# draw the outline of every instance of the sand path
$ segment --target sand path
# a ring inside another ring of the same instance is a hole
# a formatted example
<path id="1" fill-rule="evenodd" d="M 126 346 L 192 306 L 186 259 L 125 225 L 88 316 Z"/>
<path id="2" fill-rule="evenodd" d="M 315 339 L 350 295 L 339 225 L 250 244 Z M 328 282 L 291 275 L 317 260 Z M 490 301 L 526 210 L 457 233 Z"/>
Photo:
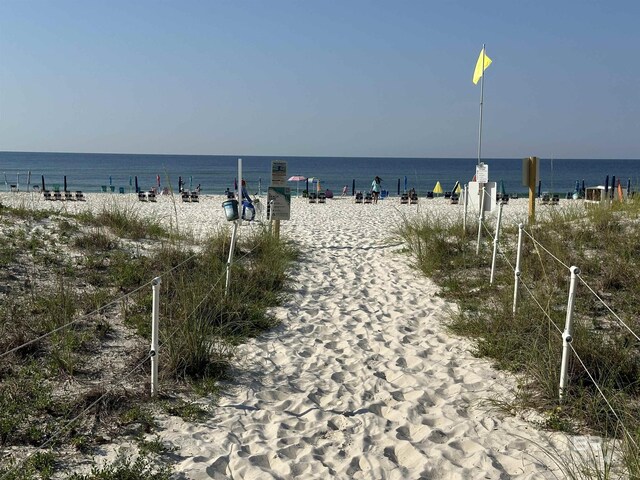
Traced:
<path id="1" fill-rule="evenodd" d="M 399 217 L 396 204 L 347 207 L 353 220 L 345 219 L 345 204 L 333 203 L 308 207 L 283 226 L 283 231 L 302 245 L 303 257 L 293 273 L 293 295 L 276 313 L 283 325 L 241 348 L 242 362 L 231 392 L 224 396 L 208 422 L 194 427 L 174 418 L 165 421 L 163 437 L 180 447 L 178 470 L 195 479 L 214 478 L 365 478 L 374 479 L 443 478 L 552 478 L 548 460 L 539 447 L 549 442 L 527 423 L 481 406 L 487 399 L 507 395 L 513 381 L 470 354 L 470 343 L 447 333 L 441 325 L 446 303 L 437 296 L 434 284 L 411 269 L 408 260 L 387 234 Z"/>

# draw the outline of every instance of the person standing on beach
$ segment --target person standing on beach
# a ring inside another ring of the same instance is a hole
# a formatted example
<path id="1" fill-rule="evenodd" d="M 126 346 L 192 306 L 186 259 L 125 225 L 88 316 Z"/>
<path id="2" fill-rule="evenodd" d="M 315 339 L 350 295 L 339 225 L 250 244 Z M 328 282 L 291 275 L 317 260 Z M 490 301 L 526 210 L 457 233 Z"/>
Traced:
<path id="1" fill-rule="evenodd" d="M 376 176 L 373 181 L 371 189 L 373 198 L 373 204 L 377 204 L 381 189 L 381 181 L 382 181 L 380 177 Z"/>

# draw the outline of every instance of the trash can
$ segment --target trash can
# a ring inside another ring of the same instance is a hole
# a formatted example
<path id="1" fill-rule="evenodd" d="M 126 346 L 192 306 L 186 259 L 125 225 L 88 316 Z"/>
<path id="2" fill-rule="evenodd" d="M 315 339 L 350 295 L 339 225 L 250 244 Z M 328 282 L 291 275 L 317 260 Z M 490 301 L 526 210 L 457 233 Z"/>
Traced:
<path id="1" fill-rule="evenodd" d="M 223 202 L 222 204 L 226 217 L 227 221 L 233 221 L 238 220 L 239 216 L 238 211 L 238 201 L 235 199 L 231 199 Z"/>

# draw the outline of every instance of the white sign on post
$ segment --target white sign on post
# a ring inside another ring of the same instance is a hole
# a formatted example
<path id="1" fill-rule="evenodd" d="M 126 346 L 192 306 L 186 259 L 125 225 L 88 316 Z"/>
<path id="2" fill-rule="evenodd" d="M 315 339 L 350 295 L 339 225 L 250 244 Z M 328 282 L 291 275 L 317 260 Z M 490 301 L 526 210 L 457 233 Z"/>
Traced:
<path id="1" fill-rule="evenodd" d="M 272 161 L 271 186 L 274 187 L 287 187 L 287 161 Z"/>
<path id="2" fill-rule="evenodd" d="M 271 220 L 290 220 L 291 200 L 290 187 L 268 187 L 267 202 L 267 210 L 268 208 L 267 217 Z"/>
<path id="3" fill-rule="evenodd" d="M 479 183 L 485 183 L 489 182 L 488 164 L 480 163 L 480 164 L 476 166 L 476 181 Z"/>

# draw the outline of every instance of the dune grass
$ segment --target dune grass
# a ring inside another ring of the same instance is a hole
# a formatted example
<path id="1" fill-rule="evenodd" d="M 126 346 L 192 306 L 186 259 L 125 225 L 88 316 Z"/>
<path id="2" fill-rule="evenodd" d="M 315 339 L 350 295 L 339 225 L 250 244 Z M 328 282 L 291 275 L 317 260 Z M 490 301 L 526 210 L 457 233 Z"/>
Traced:
<path id="1" fill-rule="evenodd" d="M 276 325 L 267 309 L 280 303 L 286 291 L 286 270 L 297 253 L 288 243 L 276 240 L 264 230 L 253 229 L 251 235 L 242 235 L 237 246 L 229 296 L 224 295 L 226 262 L 229 250 L 229 231 L 222 230 L 202 244 L 193 244 L 187 237 L 133 213 L 109 207 L 99 214 L 66 215 L 31 213 L 26 209 L 0 208 L 3 278 L 0 311 L 0 479 L 49 478 L 63 466 L 59 457 L 64 449 L 72 446 L 80 454 L 90 455 L 106 436 L 129 436 L 137 440 L 140 450 L 154 454 L 154 443 L 144 439 L 154 429 L 153 412 L 164 412 L 193 421 L 203 417 L 205 410 L 176 396 L 214 393 L 235 363 L 235 347 L 247 338 Z M 149 405 L 148 367 L 151 311 L 151 279 L 161 275 L 161 398 Z M 120 459 L 77 479 L 138 478 L 164 478 L 168 470 L 151 468 L 149 462 Z M 19 457 L 7 456 L 7 447 L 27 454 L 44 443 L 48 447 L 20 464 Z M 135 348 L 116 347 L 117 362 L 109 352 L 113 344 L 135 335 Z M 68 421 L 89 408 L 71 425 Z M 108 369 L 99 366 L 102 361 L 110 361 Z"/>
<path id="2" fill-rule="evenodd" d="M 511 409 L 538 409 L 544 418 L 542 427 L 574 433 L 590 432 L 610 438 L 618 438 L 623 462 L 630 477 L 640 479 L 640 343 L 582 283 L 578 282 L 574 319 L 573 346 L 589 373 L 575 357 L 570 363 L 570 381 L 563 402 L 559 403 L 559 379 L 562 338 L 556 327 L 564 330 L 569 280 L 569 271 L 525 235 L 521 265 L 522 279 L 533 295 L 521 286 L 517 314 L 512 314 L 514 271 L 505 258 L 515 266 L 517 226 L 505 227 L 501 236 L 500 249 L 506 257 L 499 256 L 494 286 L 489 285 L 492 244 L 485 234 L 480 255 L 476 255 L 477 224 L 463 231 L 462 223 L 427 215 L 414 223 L 406 222 L 397 233 L 405 242 L 418 268 L 440 286 L 440 294 L 458 305 L 457 313 L 451 315 L 449 326 L 453 332 L 474 338 L 477 356 L 492 358 L 497 366 L 522 375 L 523 379 Z M 636 200 L 629 203 L 558 210 L 527 230 L 551 253 L 567 265 L 578 265 L 585 281 L 636 334 L 640 334 L 640 203 Z"/>

